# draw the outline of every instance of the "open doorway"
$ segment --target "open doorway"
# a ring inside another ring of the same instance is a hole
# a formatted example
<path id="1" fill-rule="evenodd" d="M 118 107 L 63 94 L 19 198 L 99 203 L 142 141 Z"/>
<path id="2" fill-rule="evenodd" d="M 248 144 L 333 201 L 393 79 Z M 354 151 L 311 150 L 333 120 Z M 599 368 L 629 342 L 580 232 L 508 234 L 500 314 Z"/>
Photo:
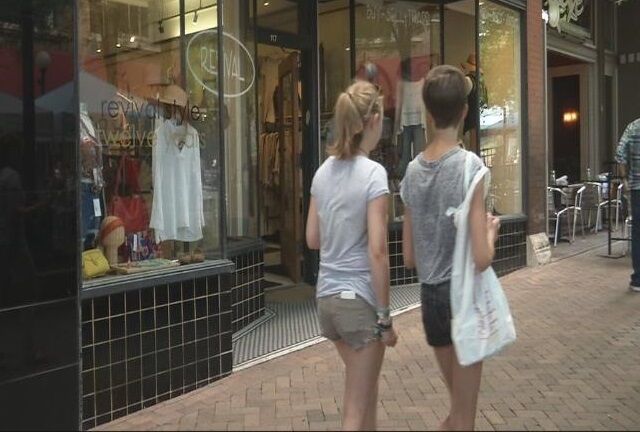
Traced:
<path id="1" fill-rule="evenodd" d="M 585 120 L 589 115 L 589 90 L 590 64 L 582 60 L 552 51 L 548 54 L 548 78 L 549 82 L 548 107 L 549 137 L 549 169 L 555 171 L 556 178 L 567 176 L 568 183 L 574 183 L 586 178 L 586 171 L 590 166 L 593 171 L 598 171 L 596 167 L 590 163 L 592 153 L 598 149 L 595 145 L 591 152 L 589 146 L 590 127 Z"/>
<path id="2" fill-rule="evenodd" d="M 299 163 L 303 140 L 301 116 L 302 96 L 302 85 L 299 75 L 300 52 L 296 50 L 274 45 L 258 44 L 257 53 L 260 77 L 258 84 L 260 130 L 259 146 L 261 226 L 261 235 L 265 245 L 264 261 L 265 265 L 265 288 L 279 287 L 299 283 L 302 277 L 302 256 L 301 249 L 303 238 L 302 204 L 303 200 L 302 179 L 302 169 Z"/>
<path id="3" fill-rule="evenodd" d="M 554 144 L 553 161 L 553 168 L 559 176 L 567 175 L 572 182 L 580 179 L 580 156 L 581 152 L 579 108 L 580 104 L 580 84 L 578 74 L 552 78 L 553 102 L 553 140 Z"/>

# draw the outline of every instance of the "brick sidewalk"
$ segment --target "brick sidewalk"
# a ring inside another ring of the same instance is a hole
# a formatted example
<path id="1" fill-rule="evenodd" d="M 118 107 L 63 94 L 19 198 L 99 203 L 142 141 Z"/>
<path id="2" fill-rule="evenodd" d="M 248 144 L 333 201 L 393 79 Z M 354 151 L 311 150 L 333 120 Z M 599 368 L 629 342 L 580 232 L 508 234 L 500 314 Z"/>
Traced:
<path id="1" fill-rule="evenodd" d="M 627 291 L 630 263 L 628 259 L 612 260 L 600 257 L 593 252 L 535 269 L 528 269 L 502 278 L 516 321 L 519 341 L 505 353 L 485 364 L 476 428 L 485 430 L 640 430 L 640 295 Z M 298 430 L 339 429 L 343 388 L 343 368 L 330 342 L 323 343 L 236 373 L 212 385 L 103 426 L 100 430 L 244 430 Z M 388 350 L 380 381 L 379 430 L 414 430 L 435 429 L 447 414 L 448 398 L 433 355 L 424 338 L 418 309 L 398 317 L 395 322 L 401 336 L 396 349 Z"/>

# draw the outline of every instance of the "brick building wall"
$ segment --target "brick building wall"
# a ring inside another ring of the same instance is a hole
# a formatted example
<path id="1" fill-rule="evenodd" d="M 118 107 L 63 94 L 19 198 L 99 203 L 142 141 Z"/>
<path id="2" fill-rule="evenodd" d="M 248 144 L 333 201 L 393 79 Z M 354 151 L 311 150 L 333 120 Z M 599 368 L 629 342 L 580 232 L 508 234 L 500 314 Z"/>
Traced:
<path id="1" fill-rule="evenodd" d="M 542 6 L 542 0 L 528 0 L 527 5 L 527 64 L 528 120 L 528 144 L 526 166 L 527 179 L 526 186 L 527 211 L 529 218 L 527 230 L 529 234 L 546 232 L 546 157 L 544 110 L 544 61 L 545 51 L 543 37 L 543 24 L 541 16 Z"/>
<path id="2" fill-rule="evenodd" d="M 619 135 L 621 135 L 628 123 L 640 117 L 640 105 L 637 100 L 640 100 L 640 83 L 638 79 L 640 75 L 640 37 L 638 37 L 638 20 L 640 17 L 640 1 L 635 0 L 622 3 L 618 8 L 618 52 L 625 60 L 624 64 L 620 64 L 618 68 L 618 72 L 619 130 Z"/>

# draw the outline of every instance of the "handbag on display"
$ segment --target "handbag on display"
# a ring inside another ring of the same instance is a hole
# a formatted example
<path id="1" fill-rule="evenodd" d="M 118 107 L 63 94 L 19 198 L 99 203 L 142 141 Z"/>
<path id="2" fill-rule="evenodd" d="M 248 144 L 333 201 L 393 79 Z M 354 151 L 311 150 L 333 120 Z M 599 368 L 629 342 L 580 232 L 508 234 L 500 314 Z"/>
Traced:
<path id="1" fill-rule="evenodd" d="M 110 270 L 110 266 L 108 261 L 103 253 L 100 249 L 90 249 L 82 253 L 82 263 L 83 279 L 90 279 L 105 275 Z"/>
<path id="2" fill-rule="evenodd" d="M 120 161 L 116 175 L 116 181 L 114 191 L 108 208 L 109 214 L 120 218 L 124 224 L 126 233 L 130 233 L 144 231 L 148 228 L 150 219 L 146 203 L 142 196 L 138 192 L 140 190 L 133 190 L 133 195 L 129 196 L 120 196 L 119 192 L 126 164 L 126 156 L 123 156 Z M 137 186 L 137 176 L 135 182 Z"/>

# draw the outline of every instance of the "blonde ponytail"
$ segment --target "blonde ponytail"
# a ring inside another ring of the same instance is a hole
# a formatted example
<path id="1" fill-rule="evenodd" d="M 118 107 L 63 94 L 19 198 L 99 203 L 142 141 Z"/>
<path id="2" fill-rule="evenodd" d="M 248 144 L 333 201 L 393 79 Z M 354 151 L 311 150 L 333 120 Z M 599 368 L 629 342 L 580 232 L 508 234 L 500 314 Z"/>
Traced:
<path id="1" fill-rule="evenodd" d="M 374 113 L 380 113 L 382 109 L 379 92 L 373 84 L 365 81 L 357 81 L 344 92 L 340 94 L 336 103 L 334 111 L 334 129 L 336 138 L 334 142 L 328 149 L 328 154 L 339 159 L 348 159 L 356 155 L 359 149 L 362 133 L 366 124 Z"/>

